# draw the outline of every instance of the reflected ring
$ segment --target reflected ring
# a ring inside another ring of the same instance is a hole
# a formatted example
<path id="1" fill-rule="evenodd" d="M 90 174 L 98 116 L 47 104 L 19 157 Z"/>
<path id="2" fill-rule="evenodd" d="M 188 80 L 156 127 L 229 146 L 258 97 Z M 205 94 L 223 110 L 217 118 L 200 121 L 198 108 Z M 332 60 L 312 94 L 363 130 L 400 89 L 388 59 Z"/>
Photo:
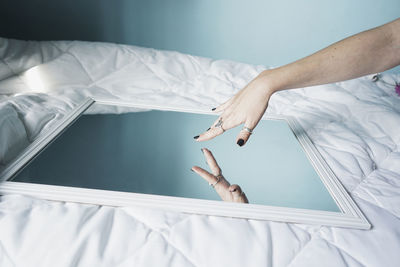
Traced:
<path id="1" fill-rule="evenodd" d="M 210 183 L 208 184 L 214 188 L 216 184 L 218 184 L 223 176 L 221 174 L 214 177 L 218 180 L 214 183 Z"/>

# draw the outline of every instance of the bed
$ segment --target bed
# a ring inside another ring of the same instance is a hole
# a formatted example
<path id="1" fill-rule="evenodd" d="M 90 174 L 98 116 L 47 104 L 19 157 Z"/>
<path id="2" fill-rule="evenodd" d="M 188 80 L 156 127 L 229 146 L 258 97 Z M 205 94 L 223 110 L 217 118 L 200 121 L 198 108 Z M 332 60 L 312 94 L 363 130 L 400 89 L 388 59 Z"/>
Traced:
<path id="1" fill-rule="evenodd" d="M 400 258 L 400 98 L 389 84 L 400 80 L 400 73 L 385 74 L 381 76 L 386 83 L 373 81 L 371 76 L 338 83 L 277 93 L 271 99 L 267 114 L 277 114 L 296 117 L 321 154 L 373 226 L 372 230 L 359 230 L 322 226 L 239 219 L 181 213 L 138 207 L 119 208 L 64 202 L 54 202 L 21 195 L 2 195 L 0 203 L 0 266 L 266 266 L 399 266 Z M 229 98 L 266 67 L 223 60 L 214 60 L 168 51 L 116 44 L 73 41 L 32 42 L 0 38 L 0 170 L 22 150 L 53 126 L 86 97 L 101 99 L 133 101 L 137 103 L 174 106 L 178 108 L 197 108 L 208 110 Z"/>

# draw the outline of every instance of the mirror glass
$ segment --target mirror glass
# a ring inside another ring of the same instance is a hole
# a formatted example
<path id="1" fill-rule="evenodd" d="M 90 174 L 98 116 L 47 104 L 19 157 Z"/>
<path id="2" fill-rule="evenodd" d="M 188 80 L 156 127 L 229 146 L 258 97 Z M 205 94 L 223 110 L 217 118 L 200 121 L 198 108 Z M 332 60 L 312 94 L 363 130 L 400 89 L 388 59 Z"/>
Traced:
<path id="1" fill-rule="evenodd" d="M 127 112 L 120 113 L 123 109 L 95 103 L 57 138 L 10 180 L 21 182 L 88 188 L 211 200 L 221 200 L 215 190 L 202 178 L 190 169 L 196 165 L 209 171 L 201 148 L 205 147 L 211 151 L 221 168 L 224 176 L 231 184 L 238 184 L 246 194 L 249 203 L 263 205 L 341 212 L 324 185 L 308 159 L 300 144 L 285 120 L 262 120 L 247 144 L 240 148 L 235 141 L 240 128 L 233 129 L 210 141 L 196 142 L 193 137 L 209 128 L 216 119 L 216 115 L 208 115 L 168 111 L 131 109 Z"/>

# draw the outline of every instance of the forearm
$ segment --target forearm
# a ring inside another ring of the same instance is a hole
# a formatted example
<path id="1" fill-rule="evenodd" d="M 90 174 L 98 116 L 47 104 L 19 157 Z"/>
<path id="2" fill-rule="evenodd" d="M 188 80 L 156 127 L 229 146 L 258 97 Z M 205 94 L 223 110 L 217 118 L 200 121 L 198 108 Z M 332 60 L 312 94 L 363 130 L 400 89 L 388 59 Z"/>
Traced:
<path id="1" fill-rule="evenodd" d="M 241 124 L 245 126 L 238 134 L 236 141 L 239 146 L 243 146 L 249 138 L 253 129 L 255 128 L 265 112 L 271 95 L 276 91 L 310 86 L 335 82 L 354 78 L 369 74 L 383 71 L 400 64 L 400 18 L 392 22 L 371 30 L 357 34 L 334 44 L 314 54 L 290 64 L 274 69 L 264 71 L 226 102 L 214 109 L 214 112 L 222 112 L 218 120 L 205 132 L 194 137 L 198 141 L 204 141 L 209 140 Z"/>
<path id="2" fill-rule="evenodd" d="M 262 80 L 272 92 L 283 90 L 336 82 L 355 78 L 369 74 L 384 71 L 400 64 L 400 18 L 394 21 L 384 25 L 355 35 L 338 42 L 309 56 L 287 65 L 274 69 L 265 71 L 259 75 Z"/>

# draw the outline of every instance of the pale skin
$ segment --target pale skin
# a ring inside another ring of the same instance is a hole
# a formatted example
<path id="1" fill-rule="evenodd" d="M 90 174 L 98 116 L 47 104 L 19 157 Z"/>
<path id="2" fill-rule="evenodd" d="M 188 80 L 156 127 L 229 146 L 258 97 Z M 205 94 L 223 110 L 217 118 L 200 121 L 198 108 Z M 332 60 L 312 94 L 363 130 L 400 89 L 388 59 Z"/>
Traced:
<path id="1" fill-rule="evenodd" d="M 278 91 L 331 83 L 355 78 L 370 74 L 381 72 L 392 68 L 400 64 L 400 18 L 381 26 L 358 34 L 357 34 L 333 44 L 307 57 L 278 68 L 263 71 L 245 87 L 226 102 L 214 109 L 215 113 L 222 113 L 207 131 L 195 137 L 196 141 L 206 141 L 220 135 L 225 131 L 242 124 L 250 129 L 254 129 L 267 109 L 269 100 L 272 94 Z M 241 130 L 237 137 L 236 142 L 240 147 L 247 142 L 251 134 L 245 130 Z M 221 118 L 223 127 L 214 127 Z"/>
<path id="2" fill-rule="evenodd" d="M 245 194 L 242 190 L 239 185 L 232 185 L 226 180 L 224 176 L 222 176 L 222 171 L 214 157 L 211 151 L 205 148 L 201 148 L 203 153 L 206 161 L 209 167 L 210 167 L 211 173 L 197 166 L 192 167 L 192 171 L 196 172 L 199 175 L 206 181 L 210 184 L 212 184 L 216 192 L 220 197 L 224 201 L 231 202 L 244 203 L 248 203 L 248 200 Z"/>

